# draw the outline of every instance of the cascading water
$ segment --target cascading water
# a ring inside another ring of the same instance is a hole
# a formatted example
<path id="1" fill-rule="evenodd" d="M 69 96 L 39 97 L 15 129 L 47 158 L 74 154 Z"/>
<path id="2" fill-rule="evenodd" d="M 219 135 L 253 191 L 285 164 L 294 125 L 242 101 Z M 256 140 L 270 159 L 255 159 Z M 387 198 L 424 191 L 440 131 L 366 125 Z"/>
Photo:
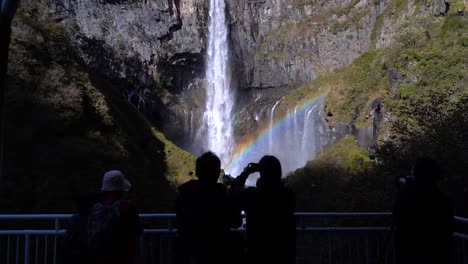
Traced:
<path id="1" fill-rule="evenodd" d="M 234 100 L 230 87 L 231 75 L 228 62 L 229 50 L 228 35 L 228 31 L 225 13 L 225 0 L 211 0 L 209 15 L 210 19 L 209 24 L 209 39 L 207 51 L 207 61 L 206 76 L 207 80 L 206 95 L 206 108 L 204 113 L 203 120 L 207 135 L 207 148 L 215 152 L 220 158 L 223 165 L 227 164 L 230 160 L 232 154 L 234 141 L 231 120 L 231 113 L 233 108 Z"/>
<path id="2" fill-rule="evenodd" d="M 268 129 L 252 142 L 243 142 L 244 147 L 237 154 L 235 158 L 228 168 L 228 172 L 235 176 L 239 174 L 246 165 L 250 162 L 257 162 L 264 155 L 275 155 L 281 162 L 284 175 L 298 168 L 302 167 L 310 160 L 314 159 L 317 154 L 322 150 L 322 147 L 328 143 L 328 130 L 323 115 L 324 96 L 320 96 L 312 101 L 308 105 L 287 110 L 287 114 L 284 116 L 275 117 L 275 112 L 282 100 L 275 103 L 270 110 L 269 123 Z M 251 177 L 249 185 L 254 185 L 255 179 Z"/>
<path id="3" fill-rule="evenodd" d="M 231 120 L 234 101 L 234 97 L 230 88 L 231 78 L 231 72 L 229 68 L 229 54 L 228 31 L 225 13 L 225 0 L 211 0 L 209 16 L 209 33 L 207 53 L 206 78 L 207 82 L 206 93 L 206 103 L 203 118 L 203 123 L 197 133 L 198 142 L 204 142 L 205 148 L 215 152 L 220 158 L 223 166 L 231 175 L 236 176 L 250 162 L 256 162 L 264 155 L 275 155 L 280 159 L 285 173 L 304 166 L 307 161 L 313 159 L 320 149 L 320 133 L 316 133 L 317 127 L 323 119 L 323 113 L 318 112 L 323 108 L 323 98 L 314 101 L 305 107 L 297 107 L 292 111 L 288 110 L 288 117 L 279 124 L 275 124 L 277 120 L 275 110 L 282 100 L 277 101 L 272 107 L 269 112 L 269 129 L 245 150 L 241 154 L 234 157 L 233 153 L 235 145 Z M 188 122 L 188 112 L 184 112 L 189 127 L 192 132 L 193 112 L 190 113 L 190 122 Z M 259 115 L 254 115 L 257 121 Z"/>
<path id="4" fill-rule="evenodd" d="M 274 115 L 275 109 L 280 102 L 282 100 L 278 100 L 274 105 L 271 110 L 270 117 L 270 131 L 273 128 L 274 124 Z M 271 152 L 273 149 L 274 142 L 273 141 L 273 137 L 272 133 L 270 133 L 269 140 L 269 151 Z"/>

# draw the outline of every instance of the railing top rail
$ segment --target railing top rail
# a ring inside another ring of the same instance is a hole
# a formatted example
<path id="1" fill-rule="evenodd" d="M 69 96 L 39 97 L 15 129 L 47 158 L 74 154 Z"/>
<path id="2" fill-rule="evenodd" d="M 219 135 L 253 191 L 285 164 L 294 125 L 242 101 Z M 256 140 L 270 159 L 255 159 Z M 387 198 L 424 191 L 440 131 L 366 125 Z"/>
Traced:
<path id="1" fill-rule="evenodd" d="M 382 216 L 387 217 L 392 215 L 391 212 L 296 212 L 294 216 L 303 217 L 358 217 L 369 216 L 374 217 Z M 73 214 L 0 214 L 0 220 L 47 220 L 66 219 L 70 218 Z M 163 214 L 140 214 L 140 219 L 160 219 L 175 218 L 176 214 L 174 213 L 165 213 Z M 455 216 L 455 220 L 461 223 L 468 224 L 468 219 L 457 216 Z"/>
<path id="2" fill-rule="evenodd" d="M 39 220 L 43 219 L 45 220 L 62 219 L 66 219 L 70 218 L 73 214 L 0 214 L 0 220 L 8 220 L 12 219 L 17 220 L 28 220 L 26 219 Z"/>
<path id="3" fill-rule="evenodd" d="M 305 231 L 328 232 L 338 232 L 361 231 L 388 231 L 391 229 L 388 227 L 323 227 L 305 228 L 297 227 L 295 231 Z M 0 230 L 0 235 L 62 235 L 66 233 L 65 228 L 60 230 Z M 161 229 L 144 229 L 144 233 L 147 234 L 173 233 L 177 232 L 177 228 L 163 228 Z M 245 231 L 245 228 L 240 228 L 235 231 Z"/>
<path id="4" fill-rule="evenodd" d="M 12 220 L 10 219 L 19 220 L 47 220 L 64 219 L 68 219 L 74 214 L 0 214 L 0 220 Z M 177 215 L 174 213 L 168 213 L 164 214 L 140 214 L 140 218 L 144 219 L 147 218 L 155 219 L 160 218 L 173 218 Z"/>
<path id="5" fill-rule="evenodd" d="M 458 222 L 465 223 L 463 224 L 468 224 L 468 220 L 467 218 L 463 218 L 458 216 L 455 216 L 455 220 Z"/>
<path id="6" fill-rule="evenodd" d="M 453 236 L 459 239 L 461 239 L 467 241 L 468 241 L 468 235 L 459 233 L 454 233 Z"/>
<path id="7" fill-rule="evenodd" d="M 0 230 L 0 235 L 62 235 L 66 233 L 66 230 Z"/>
<path id="8" fill-rule="evenodd" d="M 391 212 L 296 212 L 295 215 L 298 216 L 312 216 L 316 217 L 325 216 L 391 216 Z M 65 219 L 70 218 L 73 214 L 0 214 L 0 220 L 5 219 L 37 219 L 35 220 L 44 219 Z M 153 219 L 158 218 L 172 218 L 176 216 L 176 213 L 164 213 L 162 214 L 140 214 L 140 218 L 149 218 Z"/>
<path id="9" fill-rule="evenodd" d="M 375 231 L 389 231 L 392 229 L 388 227 L 322 227 L 306 228 L 302 228 L 298 227 L 295 231 L 303 231 L 326 232 L 352 232 Z M 0 235 L 64 235 L 66 232 L 65 228 L 61 230 L 0 230 Z M 178 230 L 174 228 L 175 229 L 145 229 L 144 232 L 146 234 L 153 234 L 174 233 Z M 460 233 L 455 233 L 452 235 L 456 238 L 468 241 L 468 235 Z M 237 231 L 245 231 L 245 229 L 241 228 Z"/>
<path id="10" fill-rule="evenodd" d="M 390 212 L 297 212 L 296 211 L 295 216 L 314 216 L 318 217 L 327 216 L 338 216 L 336 217 L 345 216 L 390 216 L 393 214 Z"/>

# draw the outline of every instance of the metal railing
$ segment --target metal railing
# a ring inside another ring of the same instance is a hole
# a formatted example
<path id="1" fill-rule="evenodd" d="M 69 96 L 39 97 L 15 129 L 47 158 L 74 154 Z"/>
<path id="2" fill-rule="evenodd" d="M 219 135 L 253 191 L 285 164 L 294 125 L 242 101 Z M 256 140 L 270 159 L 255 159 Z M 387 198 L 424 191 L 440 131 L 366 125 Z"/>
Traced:
<path id="1" fill-rule="evenodd" d="M 395 263 L 395 252 L 393 246 L 393 236 L 391 230 L 391 213 L 378 213 L 367 212 L 363 213 L 296 213 L 297 242 L 296 247 L 296 263 Z M 33 263 L 38 264 L 47 263 L 60 264 L 60 253 L 62 240 L 70 214 L 40 215 L 6 215 L 0 215 L 0 264 L 29 264 Z M 140 245 L 139 263 L 173 263 L 175 251 L 175 214 L 141 214 L 140 217 L 145 227 L 144 233 L 141 237 Z M 454 246 L 455 264 L 468 264 L 468 219 L 455 217 L 457 224 L 457 231 L 454 235 L 455 248 Z M 240 228 L 237 233 L 240 240 L 243 239 L 244 229 Z"/>

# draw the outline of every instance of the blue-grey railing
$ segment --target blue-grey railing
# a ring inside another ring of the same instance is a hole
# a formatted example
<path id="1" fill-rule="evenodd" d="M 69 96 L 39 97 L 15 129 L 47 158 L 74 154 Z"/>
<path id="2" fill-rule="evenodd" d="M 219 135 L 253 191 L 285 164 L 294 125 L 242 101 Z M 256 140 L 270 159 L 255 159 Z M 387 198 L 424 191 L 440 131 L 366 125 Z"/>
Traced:
<path id="1" fill-rule="evenodd" d="M 343 213 L 339 212 L 321 213 L 296 213 L 297 243 L 297 263 L 395 263 L 395 259 L 393 247 L 393 238 L 391 230 L 391 213 L 386 212 L 378 213 L 371 212 L 355 213 Z M 72 214 L 52 214 L 48 215 L 34 214 L 23 215 L 13 214 L 0 215 L 0 264 L 60 263 L 60 252 L 61 238 L 65 234 L 66 223 Z M 175 214 L 141 214 L 140 216 L 146 228 L 141 240 L 139 263 L 172 263 L 175 250 L 174 240 L 176 231 L 174 223 Z M 458 227 L 457 231 L 454 235 L 455 245 L 455 264 L 468 264 L 468 219 L 455 217 Z M 240 236 L 244 232 L 243 228 L 238 229 Z"/>

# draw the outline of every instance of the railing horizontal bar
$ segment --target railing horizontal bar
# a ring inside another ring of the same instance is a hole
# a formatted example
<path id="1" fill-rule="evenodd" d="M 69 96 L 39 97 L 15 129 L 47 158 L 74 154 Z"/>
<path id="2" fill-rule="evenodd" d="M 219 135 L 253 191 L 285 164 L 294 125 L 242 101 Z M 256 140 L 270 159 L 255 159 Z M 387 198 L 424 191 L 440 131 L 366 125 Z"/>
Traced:
<path id="1" fill-rule="evenodd" d="M 176 233 L 177 231 L 177 229 L 145 229 L 144 232 L 144 234 L 159 234 L 172 233 Z"/>
<path id="2" fill-rule="evenodd" d="M 157 219 L 161 218 L 164 219 L 171 218 L 175 218 L 176 216 L 176 214 L 174 213 L 168 213 L 164 214 L 141 214 L 139 215 L 141 219 Z"/>
<path id="3" fill-rule="evenodd" d="M 347 216 L 351 217 L 374 216 L 391 216 L 391 212 L 296 212 L 294 216 L 301 217 L 338 217 Z M 69 219 L 73 214 L 0 214 L 0 220 L 41 220 L 64 219 Z M 140 219 L 160 219 L 175 218 L 177 214 L 173 213 L 167 213 L 165 214 L 140 214 Z M 468 224 L 468 219 L 456 216 L 454 217 L 457 222 Z"/>
<path id="4" fill-rule="evenodd" d="M 0 214 L 0 220 L 16 220 L 20 219 L 24 220 L 29 219 L 37 220 L 44 219 L 66 219 L 70 218 L 73 214 Z"/>
<path id="5" fill-rule="evenodd" d="M 60 219 L 67 219 L 71 218 L 72 214 L 0 214 L 0 220 L 19 220 L 17 219 L 26 220 L 40 220 L 45 219 L 43 220 Z M 154 219 L 161 218 L 165 219 L 166 218 L 175 218 L 177 214 L 173 213 L 167 214 L 140 214 L 140 218 L 144 219 L 147 218 Z"/>
<path id="6" fill-rule="evenodd" d="M 296 216 L 312 216 L 316 217 L 327 216 L 390 216 L 393 214 L 390 212 L 297 212 L 293 214 Z"/>
<path id="7" fill-rule="evenodd" d="M 317 227 L 315 228 L 296 228 L 297 231 L 304 231 L 325 232 L 341 232 L 356 231 L 360 232 L 365 231 L 389 231 L 392 229 L 388 227 Z"/>
<path id="8" fill-rule="evenodd" d="M 455 216 L 455 220 L 458 222 L 465 223 L 463 224 L 468 224 L 468 220 L 467 218 L 463 218 L 461 217 Z"/>
<path id="9" fill-rule="evenodd" d="M 0 235 L 62 235 L 66 233 L 66 230 L 0 230 Z"/>
<path id="10" fill-rule="evenodd" d="M 329 232 L 355 231 L 388 231 L 391 229 L 388 227 L 318 227 L 316 228 L 296 228 L 297 231 L 306 231 Z M 67 230 L 0 230 L 0 235 L 64 235 Z M 172 233 L 176 233 L 178 229 L 145 229 L 144 232 L 146 234 L 155 234 Z M 245 231 L 244 227 L 234 230 L 240 232 Z"/>
<path id="11" fill-rule="evenodd" d="M 458 238 L 463 240 L 468 241 L 468 235 L 459 233 L 455 233 L 454 232 L 453 237 Z"/>

